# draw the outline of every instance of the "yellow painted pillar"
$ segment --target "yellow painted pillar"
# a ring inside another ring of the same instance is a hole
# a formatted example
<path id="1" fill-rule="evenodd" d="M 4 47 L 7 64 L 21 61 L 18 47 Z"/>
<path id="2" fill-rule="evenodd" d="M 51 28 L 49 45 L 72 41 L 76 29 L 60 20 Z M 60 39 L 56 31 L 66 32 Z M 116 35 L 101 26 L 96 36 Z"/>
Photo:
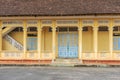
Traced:
<path id="1" fill-rule="evenodd" d="M 41 33 L 42 30 L 41 25 L 41 21 L 38 21 L 38 59 L 41 59 L 42 58 L 41 47 L 42 43 L 41 42 L 41 37 L 42 31 Z"/>
<path id="2" fill-rule="evenodd" d="M 93 31 L 93 44 L 94 54 L 94 58 L 97 59 L 98 54 L 97 56 L 98 52 L 98 28 L 97 21 L 96 19 L 94 24 Z"/>
<path id="3" fill-rule="evenodd" d="M 56 52 L 56 45 L 55 47 L 56 43 L 56 21 L 54 19 L 52 27 L 52 51 L 53 55 L 52 56 L 53 58 L 51 59 L 55 60 L 56 56 L 55 54 Z"/>
<path id="4" fill-rule="evenodd" d="M 110 56 L 112 60 L 113 58 L 113 23 L 111 19 L 109 27 L 109 46 Z"/>
<path id="5" fill-rule="evenodd" d="M 79 59 L 82 60 L 82 26 L 80 26 L 79 28 L 78 26 L 78 38 L 79 42 L 78 40 L 79 50 L 78 48 L 79 55 Z M 79 24 L 81 25 L 81 23 Z"/>
<path id="6" fill-rule="evenodd" d="M 26 51 L 27 53 L 27 25 L 26 20 L 24 20 L 23 27 L 23 40 L 24 44 L 23 42 L 24 48 L 24 56 L 22 57 L 26 58 L 27 56 Z"/>
<path id="7" fill-rule="evenodd" d="M 0 56 L 1 58 L 2 48 L 2 22 L 0 20 Z"/>

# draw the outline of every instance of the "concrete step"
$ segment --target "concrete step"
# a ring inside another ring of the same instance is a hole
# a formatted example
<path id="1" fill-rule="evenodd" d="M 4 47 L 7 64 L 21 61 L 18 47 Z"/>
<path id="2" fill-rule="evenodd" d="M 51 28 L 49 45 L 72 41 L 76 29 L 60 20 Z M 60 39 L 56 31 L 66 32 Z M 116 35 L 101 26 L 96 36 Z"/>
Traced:
<path id="1" fill-rule="evenodd" d="M 65 63 L 78 63 L 82 62 L 78 59 L 57 59 L 54 61 L 58 63 L 58 62 L 62 63 L 60 62 Z"/>
<path id="2" fill-rule="evenodd" d="M 53 62 L 52 62 L 51 66 L 69 66 L 82 65 L 82 62 L 80 60 L 76 59 L 57 59 Z"/>

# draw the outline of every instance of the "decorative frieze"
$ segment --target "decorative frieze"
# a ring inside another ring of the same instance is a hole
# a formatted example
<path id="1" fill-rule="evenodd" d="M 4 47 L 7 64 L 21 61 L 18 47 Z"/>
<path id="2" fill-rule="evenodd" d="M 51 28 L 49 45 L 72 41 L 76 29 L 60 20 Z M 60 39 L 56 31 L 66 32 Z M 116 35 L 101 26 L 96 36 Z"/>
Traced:
<path id="1" fill-rule="evenodd" d="M 29 58 L 34 58 L 35 57 L 35 53 L 29 53 Z"/>
<path id="2" fill-rule="evenodd" d="M 27 24 L 37 24 L 39 22 L 36 20 L 29 20 L 28 19 Z"/>
<path id="3" fill-rule="evenodd" d="M 52 26 L 52 20 L 42 20 L 41 23 L 42 26 Z"/>
<path id="4" fill-rule="evenodd" d="M 78 20 L 57 20 L 57 24 L 78 24 Z"/>
<path id="5" fill-rule="evenodd" d="M 98 20 L 98 25 L 101 26 L 109 26 L 109 20 Z"/>
<path id="6" fill-rule="evenodd" d="M 118 19 L 113 21 L 114 26 L 120 26 L 120 20 Z"/>
<path id="7" fill-rule="evenodd" d="M 22 53 L 18 52 L 3 52 L 3 56 L 8 58 L 17 57 L 18 57 L 18 58 L 22 56 Z"/>
<path id="8" fill-rule="evenodd" d="M 94 25 L 94 21 L 92 20 L 83 20 L 82 22 L 83 26 L 93 26 Z"/>
<path id="9" fill-rule="evenodd" d="M 65 25 L 70 26 L 70 25 L 73 26 L 78 26 L 79 22 L 78 20 L 57 20 L 56 22 L 57 26 L 67 26 Z"/>
<path id="10" fill-rule="evenodd" d="M 27 23 L 27 27 L 37 27 L 38 25 L 38 21 L 36 20 L 27 20 L 26 23 Z"/>
<path id="11" fill-rule="evenodd" d="M 52 20 L 42 20 L 42 24 L 52 24 Z"/>
<path id="12" fill-rule="evenodd" d="M 2 26 L 8 26 L 12 27 L 23 26 L 23 22 L 20 20 L 9 20 L 5 21 L 2 21 Z"/>

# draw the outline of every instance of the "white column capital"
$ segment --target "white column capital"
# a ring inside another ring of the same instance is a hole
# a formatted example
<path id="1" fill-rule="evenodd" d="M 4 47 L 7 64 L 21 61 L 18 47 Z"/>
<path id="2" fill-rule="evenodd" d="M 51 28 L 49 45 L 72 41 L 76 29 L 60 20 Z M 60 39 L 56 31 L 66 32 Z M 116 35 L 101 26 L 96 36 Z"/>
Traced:
<path id="1" fill-rule="evenodd" d="M 52 27 L 52 31 L 56 31 L 57 30 L 56 27 Z"/>
<path id="2" fill-rule="evenodd" d="M 25 27 L 23 27 L 23 31 L 27 31 L 27 28 Z"/>
<path id="3" fill-rule="evenodd" d="M 42 28 L 41 27 L 37 27 L 37 30 L 42 31 Z"/>
<path id="4" fill-rule="evenodd" d="M 93 27 L 93 30 L 98 31 L 98 27 Z"/>
<path id="5" fill-rule="evenodd" d="M 113 27 L 108 27 L 109 32 L 111 30 L 113 30 Z"/>
<path id="6" fill-rule="evenodd" d="M 83 29 L 83 27 L 78 27 L 78 31 L 82 31 Z"/>

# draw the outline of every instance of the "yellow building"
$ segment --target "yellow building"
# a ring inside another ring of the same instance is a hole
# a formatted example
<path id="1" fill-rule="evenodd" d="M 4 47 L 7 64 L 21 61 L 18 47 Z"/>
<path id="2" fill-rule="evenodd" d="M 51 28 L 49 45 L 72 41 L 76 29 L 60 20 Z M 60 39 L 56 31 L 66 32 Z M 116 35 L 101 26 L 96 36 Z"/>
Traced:
<path id="1" fill-rule="evenodd" d="M 120 2 L 120 0 L 105 0 L 107 1 L 101 0 L 47 0 L 1 0 L 0 5 L 0 64 L 39 64 L 55 62 L 58 59 L 76 59 L 82 64 L 87 64 L 92 63 L 96 64 L 100 63 L 109 64 L 120 64 L 120 5 L 116 4 Z"/>

